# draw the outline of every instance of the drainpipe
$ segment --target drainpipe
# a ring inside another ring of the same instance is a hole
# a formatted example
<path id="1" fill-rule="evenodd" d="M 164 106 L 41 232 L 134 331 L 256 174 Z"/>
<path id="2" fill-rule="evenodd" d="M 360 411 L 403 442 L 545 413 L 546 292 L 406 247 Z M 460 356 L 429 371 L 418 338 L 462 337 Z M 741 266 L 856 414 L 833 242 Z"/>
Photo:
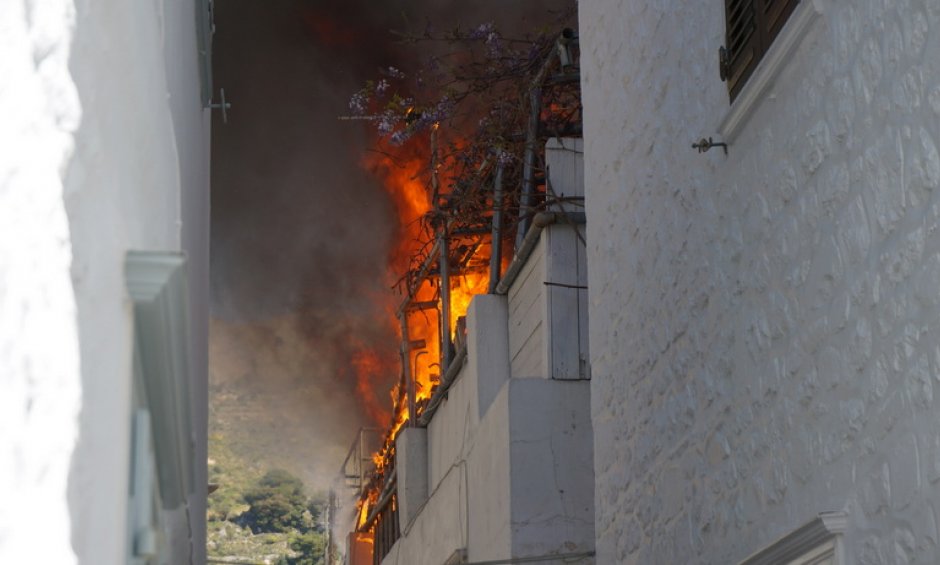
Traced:
<path id="1" fill-rule="evenodd" d="M 439 330 L 441 339 L 440 356 L 440 363 L 442 374 L 447 370 L 450 362 L 451 345 L 450 332 L 450 302 L 449 247 L 447 237 L 447 226 L 443 225 L 439 239 L 440 254 L 439 259 L 440 281 L 440 296 L 441 302 Z"/>
<path id="2" fill-rule="evenodd" d="M 502 223 L 503 173 L 503 166 L 499 164 L 495 174 L 494 183 L 494 190 L 491 243 L 490 274 L 490 280 L 488 289 L 488 293 L 494 294 L 500 278 L 501 257 Z"/>
<path id="3" fill-rule="evenodd" d="M 399 313 L 399 319 L 401 331 L 401 345 L 400 345 L 402 369 L 404 377 L 406 380 L 406 387 L 408 416 L 408 427 L 414 427 L 415 423 L 415 405 L 416 399 L 414 379 L 413 380 L 410 367 L 411 345 L 407 321 L 407 311 L 403 311 Z"/>
<path id="4" fill-rule="evenodd" d="M 529 95 L 530 111 L 526 131 L 526 138 L 523 165 L 523 183 L 520 198 L 519 221 L 516 241 L 517 250 L 522 244 L 530 225 L 530 220 L 528 216 L 534 206 L 535 176 L 535 170 L 541 109 L 542 87 L 554 58 L 553 56 L 548 56 L 530 85 Z"/>

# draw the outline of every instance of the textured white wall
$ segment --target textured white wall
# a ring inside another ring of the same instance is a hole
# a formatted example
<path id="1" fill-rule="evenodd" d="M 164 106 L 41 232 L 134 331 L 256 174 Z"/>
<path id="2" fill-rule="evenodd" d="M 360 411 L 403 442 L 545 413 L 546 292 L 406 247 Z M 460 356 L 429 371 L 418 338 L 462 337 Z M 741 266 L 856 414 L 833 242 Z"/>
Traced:
<path id="1" fill-rule="evenodd" d="M 126 528 L 133 324 L 132 308 L 125 289 L 124 260 L 127 250 L 187 251 L 192 323 L 194 430 L 196 434 L 196 484 L 205 484 L 205 341 L 207 278 L 208 213 L 200 212 L 208 198 L 208 113 L 201 109 L 195 33 L 194 1 L 133 3 L 79 0 L 70 68 L 83 107 L 83 121 L 75 137 L 75 151 L 66 176 L 66 200 L 73 246 L 72 271 L 81 340 L 83 403 L 79 441 L 72 463 L 69 493 L 73 524 L 73 543 L 81 563 L 100 564 L 124 563 L 126 549 L 123 536 L 114 535 Z M 168 529 L 178 534 L 169 539 L 171 563 L 199 561 L 203 552 L 205 489 L 196 488 L 187 507 L 167 514 Z"/>
<path id="2" fill-rule="evenodd" d="M 71 0 L 28 0 L 0 3 L 0 189 L 0 501 L 0 563 L 46 562 L 66 565 L 77 562 L 70 541 L 70 523 L 66 492 L 70 460 L 78 432 L 78 414 L 81 398 L 78 333 L 75 302 L 69 271 L 72 252 L 60 173 L 68 161 L 81 112 L 67 65 L 74 22 L 74 8 Z"/>
<path id="3" fill-rule="evenodd" d="M 695 139 L 714 134 L 728 107 L 725 85 L 718 80 L 717 51 L 723 40 L 723 2 L 584 0 L 580 3 L 585 136 L 592 360 L 592 409 L 595 438 L 597 562 L 602 563 L 734 563 L 824 510 L 849 511 L 848 563 L 940 563 L 937 513 L 940 503 L 940 317 L 940 33 L 940 3 L 933 0 L 831 0 L 743 129 L 725 158 L 718 149 L 700 156 L 689 147 Z"/>

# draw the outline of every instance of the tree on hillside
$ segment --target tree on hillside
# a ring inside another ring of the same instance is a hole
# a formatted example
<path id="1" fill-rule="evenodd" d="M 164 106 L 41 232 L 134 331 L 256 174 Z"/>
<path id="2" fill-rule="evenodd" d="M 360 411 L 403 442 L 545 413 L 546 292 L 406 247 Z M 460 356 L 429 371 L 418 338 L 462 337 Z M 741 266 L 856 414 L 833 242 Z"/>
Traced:
<path id="1" fill-rule="evenodd" d="M 325 535 L 319 532 L 313 531 L 296 535 L 291 538 L 289 545 L 290 549 L 300 554 L 295 557 L 289 557 L 285 559 L 287 565 L 322 565 L 324 562 L 325 551 L 327 542 Z"/>
<path id="2" fill-rule="evenodd" d="M 304 514 L 307 509 L 307 499 L 303 492 L 303 482 L 285 470 L 276 469 L 265 474 L 258 483 L 244 494 L 244 498 L 250 507 L 244 518 L 246 524 L 255 533 L 287 532 L 291 530 L 305 531 L 307 525 Z"/>

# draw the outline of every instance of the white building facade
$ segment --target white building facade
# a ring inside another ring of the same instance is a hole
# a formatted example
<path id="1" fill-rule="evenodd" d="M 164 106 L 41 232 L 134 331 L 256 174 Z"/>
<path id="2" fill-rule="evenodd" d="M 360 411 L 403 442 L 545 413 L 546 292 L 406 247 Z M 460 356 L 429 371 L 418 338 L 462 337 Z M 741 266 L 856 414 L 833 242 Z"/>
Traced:
<path id="1" fill-rule="evenodd" d="M 731 105 L 727 85 L 720 80 L 719 47 L 726 44 L 725 2 L 650 2 L 631 0 L 583 0 L 580 4 L 588 249 L 597 562 L 638 564 L 715 563 L 786 563 L 805 556 L 811 563 L 940 563 L 940 409 L 940 194 L 940 4 L 931 0 L 801 0 Z M 699 153 L 690 146 L 708 136 L 730 146 Z"/>
<path id="2" fill-rule="evenodd" d="M 203 563 L 205 556 L 209 183 L 210 79 L 208 64 L 211 27 L 208 5 L 201 1 L 139 3 L 31 0 L 0 6 L 0 149 L 0 437 L 0 563 L 76 563 L 100 565 L 131 563 Z"/>

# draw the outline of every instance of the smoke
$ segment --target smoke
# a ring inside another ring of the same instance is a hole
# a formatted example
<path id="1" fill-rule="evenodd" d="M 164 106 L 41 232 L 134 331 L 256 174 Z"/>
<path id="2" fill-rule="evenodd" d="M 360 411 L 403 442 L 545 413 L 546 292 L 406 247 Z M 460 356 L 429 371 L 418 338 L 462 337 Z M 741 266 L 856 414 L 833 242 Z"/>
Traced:
<path id="1" fill-rule="evenodd" d="M 571 1 L 465 2 L 342 0 L 217 0 L 213 80 L 232 104 L 227 126 L 215 115 L 212 144 L 212 313 L 210 361 L 213 431 L 237 442 L 242 453 L 269 459 L 296 471 L 322 489 L 333 478 L 357 429 L 378 419 L 375 407 L 390 409 L 389 391 L 397 379 L 397 337 L 389 314 L 401 298 L 393 294 L 386 268 L 400 229 L 393 204 L 377 180 L 361 166 L 362 155 L 374 140 L 367 124 L 336 119 L 349 113 L 348 98 L 381 68 L 413 64 L 415 52 L 397 44 L 390 30 L 421 32 L 430 25 L 439 30 L 474 26 L 486 21 L 527 30 Z M 367 395 L 356 396 L 355 366 L 367 362 L 381 368 Z"/>

